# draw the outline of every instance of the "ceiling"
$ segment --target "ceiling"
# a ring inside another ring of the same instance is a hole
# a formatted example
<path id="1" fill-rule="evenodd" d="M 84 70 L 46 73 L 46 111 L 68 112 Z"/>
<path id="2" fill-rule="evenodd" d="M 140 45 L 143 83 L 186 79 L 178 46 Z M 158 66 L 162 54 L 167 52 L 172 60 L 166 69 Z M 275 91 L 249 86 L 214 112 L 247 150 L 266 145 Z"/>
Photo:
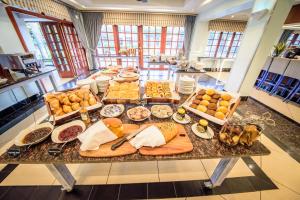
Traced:
<path id="1" fill-rule="evenodd" d="M 246 10 L 232 14 L 233 15 L 228 15 L 221 18 L 220 19 L 234 20 L 243 21 L 248 21 L 249 18 L 251 13 L 251 9 L 248 9 Z"/>
<path id="2" fill-rule="evenodd" d="M 146 0 L 149 2 L 145 3 L 135 0 L 60 0 L 81 10 L 117 10 L 128 11 L 155 12 L 178 13 L 192 14 L 196 14 L 202 9 L 203 9 L 210 4 L 214 3 L 221 3 L 226 0 Z"/>

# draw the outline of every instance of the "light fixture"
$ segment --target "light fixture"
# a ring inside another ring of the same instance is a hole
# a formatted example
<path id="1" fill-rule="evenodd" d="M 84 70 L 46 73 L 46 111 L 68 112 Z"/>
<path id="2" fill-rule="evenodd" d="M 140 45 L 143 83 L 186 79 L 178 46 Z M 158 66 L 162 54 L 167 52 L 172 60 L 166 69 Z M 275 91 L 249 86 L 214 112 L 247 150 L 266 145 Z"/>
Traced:
<path id="1" fill-rule="evenodd" d="M 211 2 L 213 0 L 205 0 L 201 5 L 203 6 Z"/>
<path id="2" fill-rule="evenodd" d="M 231 15 L 231 18 L 234 18 L 234 15 Z"/>

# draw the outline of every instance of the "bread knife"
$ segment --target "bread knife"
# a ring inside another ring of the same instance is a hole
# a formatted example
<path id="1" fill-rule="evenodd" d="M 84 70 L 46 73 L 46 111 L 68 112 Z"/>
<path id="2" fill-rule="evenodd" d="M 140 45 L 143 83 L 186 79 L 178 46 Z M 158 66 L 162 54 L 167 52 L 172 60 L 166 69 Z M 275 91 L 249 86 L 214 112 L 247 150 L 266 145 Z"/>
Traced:
<path id="1" fill-rule="evenodd" d="M 122 145 L 127 141 L 128 141 L 146 128 L 148 127 L 146 125 L 142 125 L 138 130 L 134 131 L 128 135 L 124 137 L 119 141 L 111 146 L 111 150 L 115 151 L 113 150 L 115 150 Z"/>

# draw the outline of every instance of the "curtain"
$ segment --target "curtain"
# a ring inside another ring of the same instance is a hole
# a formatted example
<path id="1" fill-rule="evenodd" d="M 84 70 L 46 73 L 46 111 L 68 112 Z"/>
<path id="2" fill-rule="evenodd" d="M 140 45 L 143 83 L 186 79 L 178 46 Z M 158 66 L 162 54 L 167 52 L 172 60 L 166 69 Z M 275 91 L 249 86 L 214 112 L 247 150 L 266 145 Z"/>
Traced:
<path id="1" fill-rule="evenodd" d="M 147 13 L 137 13 L 115 12 L 104 12 L 104 15 L 103 24 L 127 25 L 134 25 L 155 26 L 172 26 L 177 27 L 184 26 L 185 19 L 185 15 L 175 14 L 169 14 Z"/>
<path id="2" fill-rule="evenodd" d="M 281 42 L 285 44 L 290 36 L 293 32 L 293 30 L 285 29 L 282 34 L 278 42 L 279 44 Z"/>
<path id="3" fill-rule="evenodd" d="M 245 28 L 246 28 L 247 22 L 245 21 L 227 20 L 213 20 L 209 21 L 209 30 L 212 31 L 219 31 L 236 32 L 244 32 Z"/>
<path id="4" fill-rule="evenodd" d="M 95 69 L 96 63 L 96 58 L 95 60 L 96 53 L 95 53 L 100 36 L 101 32 L 101 28 L 103 20 L 103 13 L 95 12 L 83 12 L 82 14 L 85 31 L 89 48 L 91 52 L 93 65 Z"/>
<path id="5" fill-rule="evenodd" d="M 186 58 L 190 57 L 189 56 L 191 45 L 191 40 L 194 28 L 196 17 L 197 16 L 186 16 L 184 28 L 185 32 L 184 39 L 184 50 Z"/>
<path id="6" fill-rule="evenodd" d="M 93 63 L 93 59 L 91 54 L 87 37 L 84 26 L 83 19 L 81 12 L 78 11 L 69 7 L 67 7 L 71 20 L 72 21 L 77 33 L 81 43 L 85 49 L 86 50 L 86 54 L 87 60 L 89 67 L 89 69 L 93 69 L 94 68 Z"/>

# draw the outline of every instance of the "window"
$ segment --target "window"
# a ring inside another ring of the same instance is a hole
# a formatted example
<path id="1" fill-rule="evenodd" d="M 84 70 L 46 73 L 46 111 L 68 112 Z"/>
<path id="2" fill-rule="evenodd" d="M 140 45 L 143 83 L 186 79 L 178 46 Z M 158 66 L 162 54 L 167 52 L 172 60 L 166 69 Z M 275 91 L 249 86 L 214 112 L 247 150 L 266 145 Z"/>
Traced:
<path id="1" fill-rule="evenodd" d="M 166 39 L 165 54 L 165 55 L 170 56 L 172 55 L 173 56 L 177 55 L 179 50 L 183 49 L 184 37 L 184 27 L 167 27 Z"/>
<path id="2" fill-rule="evenodd" d="M 117 55 L 115 45 L 115 40 L 113 30 L 113 25 L 102 25 L 101 29 L 101 33 L 100 37 L 96 51 L 97 57 L 98 66 L 103 67 L 105 67 L 109 65 L 117 65 L 117 59 L 109 56 L 115 56 Z"/>
<path id="3" fill-rule="evenodd" d="M 162 27 L 152 26 L 143 26 L 143 52 L 144 56 L 156 55 L 160 55 L 161 50 L 161 37 Z"/>
<path id="4" fill-rule="evenodd" d="M 236 56 L 239 45 L 240 47 L 240 42 L 242 34 L 243 33 L 237 32 L 227 32 L 211 31 L 209 35 L 208 42 L 207 46 L 205 50 L 205 56 L 210 57 L 229 58 L 233 58 Z"/>
<path id="5" fill-rule="evenodd" d="M 138 49 L 138 28 L 137 26 L 127 25 L 118 25 L 118 32 L 120 49 L 127 49 L 131 48 Z M 122 64 L 122 66 L 135 66 L 137 65 L 136 61 L 138 60 L 134 58 L 122 58 L 121 62 Z M 137 54 L 137 51 L 136 52 Z"/>
<path id="6" fill-rule="evenodd" d="M 300 38 L 299 34 L 292 33 L 289 37 L 286 43 L 287 46 L 300 46 Z"/>

